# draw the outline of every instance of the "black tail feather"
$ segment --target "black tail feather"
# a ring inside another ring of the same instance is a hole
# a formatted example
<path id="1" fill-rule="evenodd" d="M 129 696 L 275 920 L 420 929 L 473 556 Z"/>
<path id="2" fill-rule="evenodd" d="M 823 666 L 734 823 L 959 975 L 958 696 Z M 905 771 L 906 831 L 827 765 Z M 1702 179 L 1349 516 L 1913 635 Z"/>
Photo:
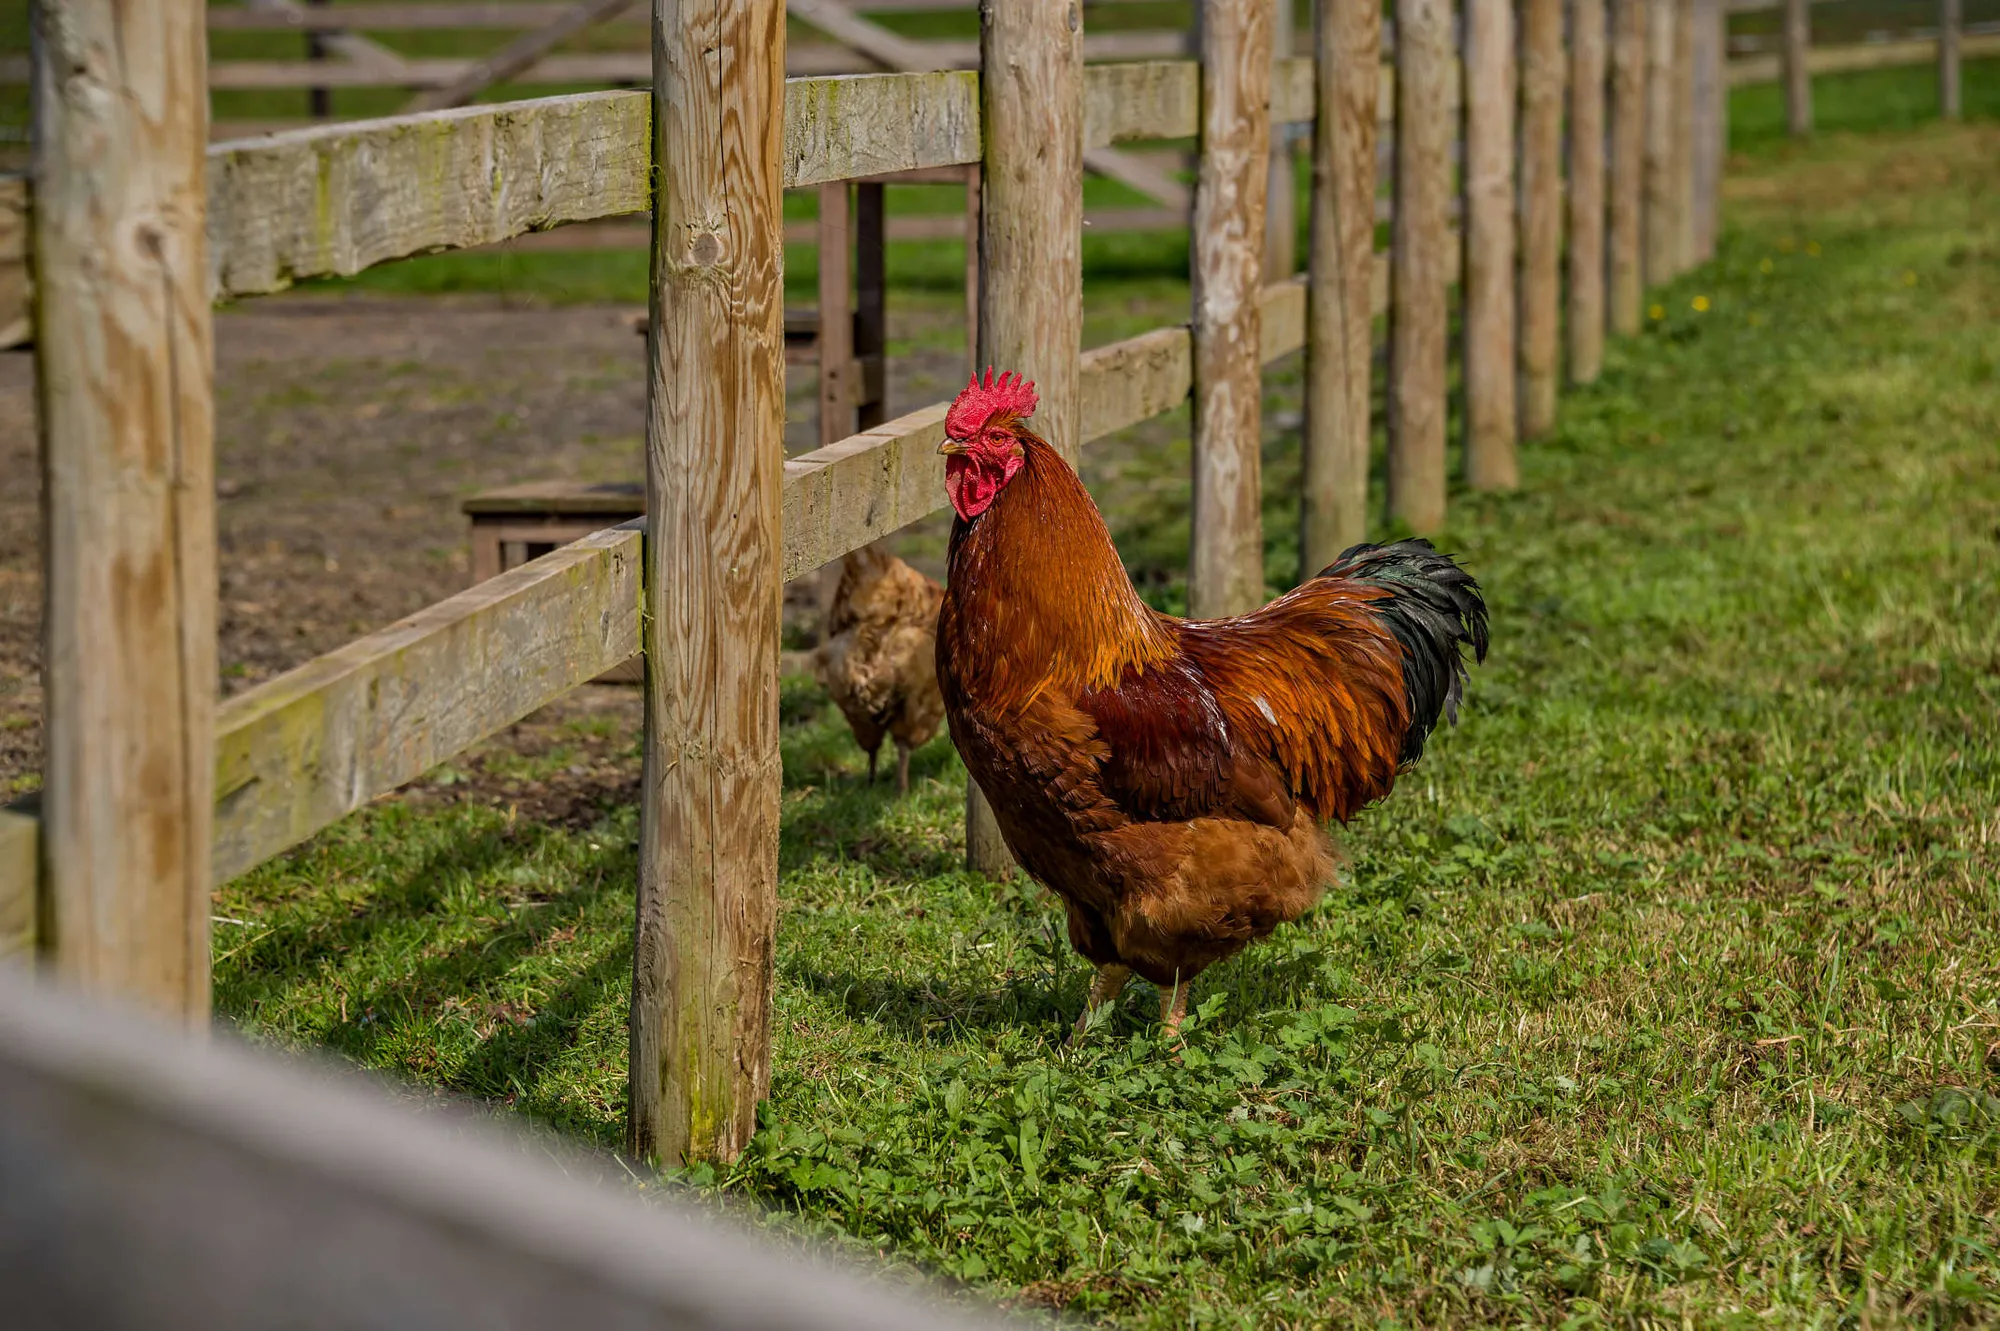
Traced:
<path id="1" fill-rule="evenodd" d="M 1411 721 L 1399 759 L 1404 765 L 1416 761 L 1440 716 L 1455 724 L 1467 674 L 1461 647 L 1470 643 L 1476 661 L 1484 661 L 1488 645 L 1488 615 L 1477 581 L 1451 557 L 1438 552 L 1426 538 L 1412 538 L 1386 545 L 1356 544 L 1317 576 L 1344 578 L 1387 590 L 1392 594 L 1375 605 L 1403 649 L 1402 664 Z"/>

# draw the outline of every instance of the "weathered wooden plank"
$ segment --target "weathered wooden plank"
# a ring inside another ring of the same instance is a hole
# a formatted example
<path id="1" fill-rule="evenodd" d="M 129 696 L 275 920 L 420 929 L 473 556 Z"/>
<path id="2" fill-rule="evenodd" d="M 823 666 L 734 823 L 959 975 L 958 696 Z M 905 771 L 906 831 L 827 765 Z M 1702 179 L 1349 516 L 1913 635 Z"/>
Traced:
<path id="1" fill-rule="evenodd" d="M 30 797 L 33 803 L 16 806 L 0 806 L 0 958 L 33 952 L 37 934 L 40 822 L 38 797 Z"/>
<path id="2" fill-rule="evenodd" d="M 1446 381 L 1448 208 L 1451 191 L 1452 13 L 1445 0 L 1397 0 L 1395 185 L 1395 214 L 1392 222 L 1388 481 L 1389 515 L 1421 534 L 1436 533 L 1444 524 L 1446 504 Z"/>
<path id="3" fill-rule="evenodd" d="M 658 179 L 648 340 L 646 575 L 642 634 L 647 659 L 639 865 L 630 1028 L 628 1152 L 669 1165 L 735 1158 L 754 1132 L 757 1103 L 768 1094 L 781 771 L 778 743 L 778 663 L 782 602 L 782 494 L 784 461 L 783 194 L 786 139 L 784 0 L 654 0 L 652 36 Z"/>
<path id="4" fill-rule="evenodd" d="M 1200 134 L 1199 66 L 1192 60 L 1163 60 L 1087 67 L 1085 71 L 1084 140 L 1088 149 L 1129 141 L 1192 138 Z M 1311 123 L 1316 113 L 1314 61 L 1303 57 L 1274 58 L 1271 76 L 1271 118 L 1274 123 Z"/>
<path id="5" fill-rule="evenodd" d="M 1646 15 L 1649 0 L 1611 0 L 1610 132 L 1607 177 L 1607 315 L 1611 331 L 1630 336 L 1639 330 L 1643 297 L 1642 255 L 1645 118 Z"/>
<path id="6" fill-rule="evenodd" d="M 32 285 L 28 260 L 29 184 L 27 175 L 0 173 L 0 349 L 17 346 L 31 336 L 30 314 Z"/>
<path id="7" fill-rule="evenodd" d="M 1601 373 L 1605 330 L 1606 240 L 1606 0 L 1574 0 L 1572 7 L 1569 91 L 1568 270 L 1567 338 L 1569 379 L 1576 384 L 1591 384 Z M 1718 0 L 1703 0 L 1719 16 Z"/>
<path id="8" fill-rule="evenodd" d="M 1540 438 L 1554 428 L 1557 400 L 1560 336 L 1562 220 L 1562 142 L 1566 63 L 1563 51 L 1563 0 L 1525 0 L 1522 5 L 1523 45 L 1522 85 L 1520 309 L 1520 435 L 1526 439 Z M 1496 474 L 1494 483 L 1510 487 L 1518 481 L 1510 455 L 1508 467 Z"/>
<path id="9" fill-rule="evenodd" d="M 280 290 L 298 278 L 353 274 L 383 261 L 431 251 L 485 244 L 567 222 L 642 212 L 648 205 L 648 101 L 641 93 L 613 92 L 447 111 L 306 130 L 211 148 L 209 154 L 210 291 L 217 299 Z"/>
<path id="10" fill-rule="evenodd" d="M 1466 479 L 1476 488 L 1510 488 L 1517 483 L 1516 442 L 1520 422 L 1516 403 L 1517 367 L 1515 128 L 1516 88 L 1514 10 L 1511 0 L 1465 0 L 1464 190 L 1466 199 L 1462 339 Z"/>
<path id="11" fill-rule="evenodd" d="M 209 1013 L 209 875 L 216 656 L 211 309 L 204 284 L 202 236 L 207 109 L 203 7 L 199 0 L 166 0 L 136 9 L 113 0 L 67 0 L 57 9 L 37 7 L 33 236 L 46 588 L 43 669 L 47 719 L 42 836 L 48 952 L 56 972 L 75 985 L 205 1026 Z"/>
<path id="12" fill-rule="evenodd" d="M 638 651 L 640 527 L 634 522 L 598 533 L 460 593 L 227 701 L 218 716 L 214 872 L 218 883 L 245 872 L 629 658 Z"/>
<path id="13" fill-rule="evenodd" d="M 0 1271 L 11 1327 L 132 1331 L 179 1325 L 213 1331 L 323 1331 L 360 1327 L 591 1328 L 598 1331 L 960 1331 L 1007 1324 L 831 1260 L 813 1261 L 718 1214 L 639 1194 L 609 1160 L 513 1133 L 488 1116 L 412 1111 L 406 1093 L 222 1038 L 202 1041 L 100 1009 L 0 973 Z"/>
<path id="14" fill-rule="evenodd" d="M 1317 114 L 1313 148 L 1313 185 L 1308 290 L 1307 402 L 1302 464 L 1301 579 L 1327 567 L 1342 550 L 1365 538 L 1370 435 L 1373 299 L 1377 267 L 1374 248 L 1381 27 L 1380 5 L 1349 0 L 1317 0 L 1315 29 Z"/>
<path id="15" fill-rule="evenodd" d="M 289 10 L 210 6 L 206 22 L 210 31 L 281 30 L 308 32 L 522 29 L 535 28 L 558 20 L 569 7 L 559 4 L 511 3 L 423 3 L 415 4 L 370 4 L 299 7 Z"/>
<path id="16" fill-rule="evenodd" d="M 857 379 L 853 350 L 854 315 L 852 277 L 851 186 L 845 181 L 822 184 L 818 190 L 817 247 L 817 317 L 818 423 L 822 448 L 854 434 Z"/>
<path id="17" fill-rule="evenodd" d="M 789 81 L 785 89 L 784 187 L 791 188 L 862 176 L 978 162 L 980 150 L 979 79 L 970 72 L 889 74 Z"/>
<path id="18" fill-rule="evenodd" d="M 1933 37 L 1907 40 L 1863 43 L 1810 49 L 1806 63 L 1809 74 L 1834 74 L 1884 68 L 1929 64 L 1937 58 L 1937 42 Z M 1731 60 L 1726 64 L 1729 87 L 1780 81 L 1783 76 L 1779 55 L 1761 55 Z M 1961 59 L 1985 59 L 2000 55 L 2000 33 L 1965 34 L 1958 43 Z"/>
<path id="19" fill-rule="evenodd" d="M 1783 11 L 1782 44 L 1781 56 L 1788 132 L 1794 137 L 1803 137 L 1811 133 L 1813 117 L 1810 56 L 1811 38 L 1810 17 L 1807 0 L 1785 0 Z"/>
<path id="20" fill-rule="evenodd" d="M 1244 613 L 1264 603 L 1261 509 L 1261 332 L 1262 244 L 1268 183 L 1271 14 L 1269 0 L 1205 0 L 1200 29 L 1203 75 L 1202 133 L 1192 241 L 1194 375 L 1192 520 L 1188 598 L 1192 617 L 1213 618 Z"/>

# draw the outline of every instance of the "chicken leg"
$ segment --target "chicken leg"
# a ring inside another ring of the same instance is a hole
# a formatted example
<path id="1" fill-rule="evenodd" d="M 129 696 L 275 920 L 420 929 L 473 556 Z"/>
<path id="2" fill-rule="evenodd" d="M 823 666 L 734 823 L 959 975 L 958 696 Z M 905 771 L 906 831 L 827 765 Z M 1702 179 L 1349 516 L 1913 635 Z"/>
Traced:
<path id="1" fill-rule="evenodd" d="M 867 784 L 873 787 L 877 778 L 877 768 L 879 753 L 879 748 L 868 750 L 868 761 Z"/>
<path id="2" fill-rule="evenodd" d="M 910 778 L 909 774 L 911 749 L 898 739 L 897 744 L 897 784 L 899 797 L 906 797 L 909 792 Z"/>
<path id="3" fill-rule="evenodd" d="M 1190 985 L 1177 980 L 1171 987 L 1160 992 L 1161 1004 L 1161 1022 L 1165 1039 L 1177 1049 L 1181 1046 L 1180 1028 L 1185 1015 Z"/>
<path id="4" fill-rule="evenodd" d="M 1085 1032 L 1098 1009 L 1116 1000 L 1130 979 L 1133 971 L 1128 967 L 1116 964 L 1108 964 L 1099 967 L 1093 980 L 1086 1004 L 1075 1025 L 1072 1039 L 1080 1038 Z"/>

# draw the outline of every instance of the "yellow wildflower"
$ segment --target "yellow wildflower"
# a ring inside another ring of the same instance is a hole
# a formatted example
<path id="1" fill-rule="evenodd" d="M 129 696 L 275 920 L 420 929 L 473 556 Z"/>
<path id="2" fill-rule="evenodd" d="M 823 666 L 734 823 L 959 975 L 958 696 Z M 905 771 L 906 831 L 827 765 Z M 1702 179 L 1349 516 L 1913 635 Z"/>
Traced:
<path id="1" fill-rule="evenodd" d="M 1809 241 L 1806 246 L 1806 252 L 1809 256 L 1818 257 L 1821 253 L 1821 248 L 1818 242 L 1814 241 Z"/>
<path id="2" fill-rule="evenodd" d="M 1666 313 L 1664 305 L 1655 303 L 1649 306 L 1648 313 L 1649 318 L 1656 321 L 1664 319 Z"/>
<path id="3" fill-rule="evenodd" d="M 1915 286 L 1917 283 L 1917 275 L 1912 271 L 1905 271 L 1902 276 L 1902 281 L 1905 286 Z"/>
<path id="4" fill-rule="evenodd" d="M 1774 272 L 1774 264 L 1771 258 L 1765 257 L 1760 262 L 1759 268 L 1761 273 L 1768 274 Z"/>
<path id="5" fill-rule="evenodd" d="M 1698 313 L 1706 313 L 1710 308 L 1710 299 L 1705 295 L 1696 295 L 1691 302 L 1691 308 Z"/>

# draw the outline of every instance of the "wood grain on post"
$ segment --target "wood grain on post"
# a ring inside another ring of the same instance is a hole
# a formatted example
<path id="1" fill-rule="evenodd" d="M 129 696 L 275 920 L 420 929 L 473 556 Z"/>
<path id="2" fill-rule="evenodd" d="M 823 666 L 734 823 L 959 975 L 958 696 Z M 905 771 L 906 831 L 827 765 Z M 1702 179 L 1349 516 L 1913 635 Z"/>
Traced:
<path id="1" fill-rule="evenodd" d="M 1259 356 L 1265 192 L 1268 181 L 1271 0 L 1204 0 L 1202 19 L 1202 127 L 1192 243 L 1194 374 L 1192 525 L 1188 600 L 1193 618 L 1239 615 L 1262 604 L 1264 591 L 1261 510 L 1261 366 Z"/>
<path id="2" fill-rule="evenodd" d="M 1610 129 L 1607 174 L 1607 308 L 1609 329 L 1627 337 L 1640 331 L 1643 297 L 1642 243 L 1645 118 L 1646 17 L 1650 0 L 1610 0 Z"/>
<path id="3" fill-rule="evenodd" d="M 1704 263 L 1715 256 L 1718 238 L 1721 179 L 1726 156 L 1727 94 L 1724 65 L 1726 48 L 1726 0 L 1693 0 L 1694 22 L 1689 78 L 1691 89 L 1691 162 L 1689 192 L 1691 263 Z"/>
<path id="4" fill-rule="evenodd" d="M 1464 188 L 1466 203 L 1463 273 L 1463 373 L 1465 412 L 1465 473 L 1474 488 L 1510 488 L 1517 484 L 1515 129 L 1516 80 L 1513 5 L 1511 0 L 1465 0 Z"/>
<path id="5" fill-rule="evenodd" d="M 1573 0 L 1569 89 L 1568 280 L 1567 336 L 1569 379 L 1576 384 L 1591 384 L 1601 372 L 1605 329 L 1605 296 L 1606 0 Z"/>
<path id="6" fill-rule="evenodd" d="M 850 185 L 843 181 L 818 186 L 817 250 L 818 274 L 817 338 L 819 439 L 822 448 L 855 432 L 854 333 Z"/>
<path id="7" fill-rule="evenodd" d="M 1962 34 L 1962 0 L 1940 0 L 1938 50 L 1938 76 L 1940 113 L 1943 118 L 1953 120 L 1961 118 L 1961 97 L 1960 53 Z"/>
<path id="8" fill-rule="evenodd" d="M 1563 0 L 1522 0 L 1521 276 L 1520 281 L 1520 404 L 1522 437 L 1532 439 L 1545 435 L 1555 424 L 1558 386 L 1561 293 L 1563 104 L 1567 69 L 1563 49 Z"/>
<path id="9" fill-rule="evenodd" d="M 205 7 L 197 0 L 164 0 L 136 7 L 105 0 L 36 6 L 35 183 L 32 222 L 44 507 L 46 749 L 43 783 L 44 948 L 59 976 L 91 990 L 205 1025 L 209 1014 L 209 903 L 217 665 L 211 317 L 204 236 L 207 121 Z"/>
<path id="10" fill-rule="evenodd" d="M 785 15 L 782 0 L 653 0 L 657 185 L 648 356 L 646 571 L 643 643 L 647 661 L 638 895 L 631 1013 L 629 1151 L 670 1165 L 735 1157 L 753 1132 L 756 1103 L 767 1091 L 781 777 L 777 703 L 781 597 L 784 388 L 782 281 Z"/>
<path id="11" fill-rule="evenodd" d="M 1273 125 L 1271 133 L 1265 226 L 1263 280 L 1267 283 L 1288 279 L 1297 271 L 1297 217 L 1294 140 L 1289 126 Z M 1295 0 L 1273 0 L 1271 45 L 1275 80 L 1278 64 L 1290 57 L 1293 49 Z"/>
<path id="12" fill-rule="evenodd" d="M 1642 271 L 1645 287 L 1655 287 L 1672 279 L 1678 271 L 1678 233 L 1675 215 L 1674 167 L 1676 151 L 1674 43 L 1676 0 L 1646 0 L 1646 115 L 1644 143 L 1644 207 L 1642 229 Z"/>
<path id="13" fill-rule="evenodd" d="M 1391 256 L 1388 487 L 1389 517 L 1424 535 L 1439 531 L 1446 516 L 1446 363 L 1451 125 L 1450 111 L 1454 65 L 1451 6 L 1444 0 L 1396 0 L 1394 192 Z"/>
<path id="14" fill-rule="evenodd" d="M 1317 112 L 1314 133 L 1308 301 L 1307 392 L 1302 491 L 1301 580 L 1329 565 L 1344 549 L 1366 538 L 1370 433 L 1375 218 L 1381 27 L 1380 6 L 1370 0 L 1316 0 L 1315 49 Z"/>
<path id="15" fill-rule="evenodd" d="M 1811 134 L 1813 123 L 1811 73 L 1809 58 L 1811 39 L 1809 0 L 1784 0 L 1781 39 L 1781 60 L 1788 133 L 1795 138 Z"/>
<path id="16" fill-rule="evenodd" d="M 981 97 L 984 150 L 980 187 L 979 365 L 1023 374 L 1036 384 L 1040 401 L 1033 425 L 1073 465 L 1080 455 L 1082 299 L 1083 68 L 1081 10 L 1075 0 L 1009 0 L 981 5 Z M 968 780 L 967 866 L 996 878 L 1012 872 L 1012 861 L 977 785 Z"/>

